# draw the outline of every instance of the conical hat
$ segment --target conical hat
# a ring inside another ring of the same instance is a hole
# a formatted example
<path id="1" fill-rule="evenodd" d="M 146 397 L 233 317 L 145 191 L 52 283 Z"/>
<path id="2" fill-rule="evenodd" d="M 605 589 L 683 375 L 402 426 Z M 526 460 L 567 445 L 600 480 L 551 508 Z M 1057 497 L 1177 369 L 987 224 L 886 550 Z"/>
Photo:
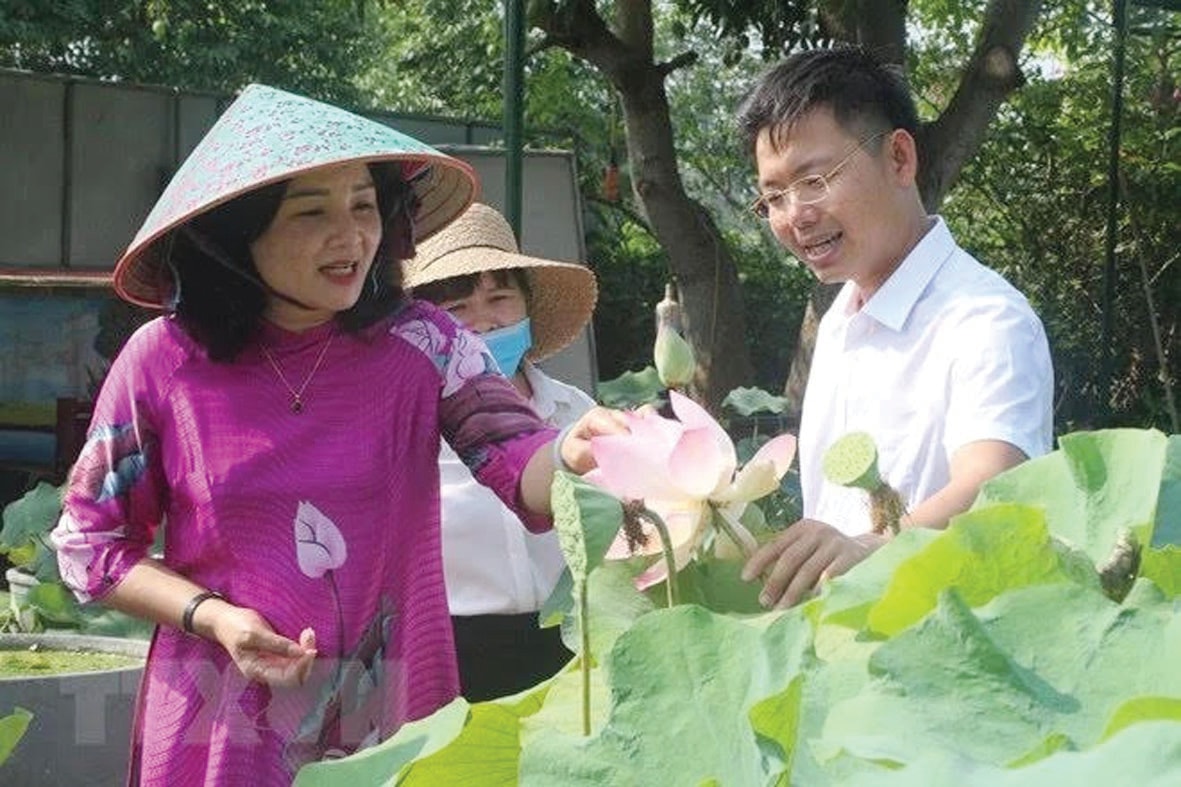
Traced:
<path id="1" fill-rule="evenodd" d="M 356 162 L 402 161 L 403 178 L 411 179 L 420 204 L 415 217 L 415 240 L 427 239 L 461 213 L 475 197 L 479 185 L 471 166 L 382 124 L 321 102 L 258 84 L 248 86 L 226 110 L 181 165 L 114 269 L 114 287 L 120 296 L 141 306 L 160 307 L 167 297 L 172 278 L 162 270 L 166 233 L 216 206 L 259 187 L 325 166 Z"/>
<path id="2" fill-rule="evenodd" d="M 591 318 L 598 292 L 595 274 L 584 265 L 545 259 L 519 253 L 515 237 L 506 219 L 492 207 L 475 202 L 468 210 L 440 233 L 418 246 L 416 256 L 403 262 L 403 282 L 410 288 L 449 278 L 488 271 L 522 268 L 529 280 L 530 292 L 529 314 L 534 344 L 526 355 L 530 360 L 539 361 L 554 354 L 572 342 Z"/>

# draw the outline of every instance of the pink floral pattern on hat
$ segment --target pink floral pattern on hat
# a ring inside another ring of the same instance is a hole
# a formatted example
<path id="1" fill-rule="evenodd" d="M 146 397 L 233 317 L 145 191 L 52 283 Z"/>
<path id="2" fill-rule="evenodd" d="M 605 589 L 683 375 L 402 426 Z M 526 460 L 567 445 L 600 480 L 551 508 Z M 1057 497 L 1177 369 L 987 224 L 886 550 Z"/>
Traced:
<path id="1" fill-rule="evenodd" d="M 475 197 L 478 183 L 470 166 L 385 125 L 337 107 L 263 85 L 250 85 L 237 97 L 181 165 L 115 268 L 115 286 L 120 295 L 133 302 L 156 307 L 162 302 L 159 243 L 167 231 L 228 200 L 259 187 L 321 167 L 355 161 L 392 161 L 401 163 L 403 178 L 413 178 L 420 205 L 415 221 L 417 240 L 430 236 L 460 214 Z"/>

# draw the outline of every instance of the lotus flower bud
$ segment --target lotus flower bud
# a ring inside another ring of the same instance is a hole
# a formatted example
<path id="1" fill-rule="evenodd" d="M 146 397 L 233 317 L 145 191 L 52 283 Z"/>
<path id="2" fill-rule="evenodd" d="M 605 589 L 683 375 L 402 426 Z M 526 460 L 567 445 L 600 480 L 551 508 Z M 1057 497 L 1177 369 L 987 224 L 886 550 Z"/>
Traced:
<path id="1" fill-rule="evenodd" d="M 670 389 L 681 388 L 692 381 L 696 368 L 696 364 L 692 348 L 681 334 L 681 319 L 680 304 L 676 301 L 673 284 L 667 284 L 665 298 L 656 305 L 656 336 L 654 346 L 654 362 L 659 377 L 663 385 Z"/>

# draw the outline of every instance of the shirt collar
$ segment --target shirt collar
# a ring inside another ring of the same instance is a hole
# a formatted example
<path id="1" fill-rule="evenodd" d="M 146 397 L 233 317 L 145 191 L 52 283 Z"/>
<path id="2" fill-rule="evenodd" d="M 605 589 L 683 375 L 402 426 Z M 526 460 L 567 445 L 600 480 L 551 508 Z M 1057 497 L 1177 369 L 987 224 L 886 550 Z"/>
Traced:
<path id="1" fill-rule="evenodd" d="M 521 367 L 532 390 L 532 405 L 538 416 L 544 420 L 551 418 L 561 404 L 569 404 L 571 397 L 568 391 L 559 386 L 550 384 L 550 378 L 529 361 L 523 359 Z"/>
<path id="2" fill-rule="evenodd" d="M 897 332 L 902 330 L 911 312 L 929 283 L 946 260 L 952 255 L 956 246 L 949 230 L 941 217 L 935 217 L 934 223 L 896 269 L 862 307 L 861 312 L 881 324 Z"/>

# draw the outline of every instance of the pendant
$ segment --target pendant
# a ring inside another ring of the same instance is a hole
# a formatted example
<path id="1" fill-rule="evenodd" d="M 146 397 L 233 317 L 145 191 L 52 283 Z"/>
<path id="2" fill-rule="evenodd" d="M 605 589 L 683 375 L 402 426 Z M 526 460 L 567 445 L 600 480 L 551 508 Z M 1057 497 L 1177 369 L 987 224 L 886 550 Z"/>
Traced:
<path id="1" fill-rule="evenodd" d="M 295 397 L 297 398 L 293 399 L 290 408 L 292 413 L 297 414 L 301 413 L 303 409 L 303 404 L 301 398 Z"/>

